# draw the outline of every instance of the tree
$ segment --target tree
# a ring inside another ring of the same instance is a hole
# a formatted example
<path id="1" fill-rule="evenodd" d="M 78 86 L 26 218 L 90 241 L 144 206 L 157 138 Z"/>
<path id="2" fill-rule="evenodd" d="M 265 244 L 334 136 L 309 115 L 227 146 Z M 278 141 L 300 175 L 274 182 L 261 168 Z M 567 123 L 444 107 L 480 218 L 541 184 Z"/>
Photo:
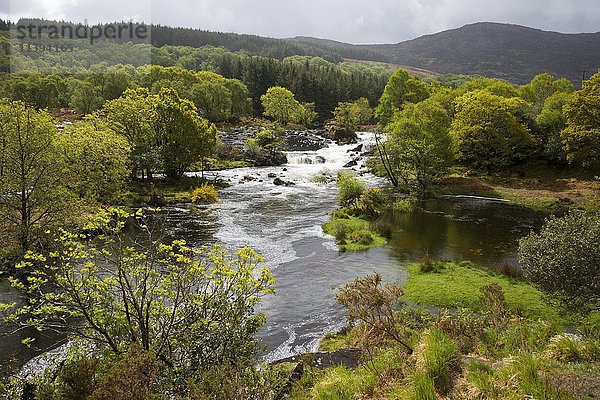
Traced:
<path id="1" fill-rule="evenodd" d="M 518 91 L 514 84 L 508 82 L 500 79 L 481 77 L 477 77 L 466 82 L 458 89 L 463 94 L 482 90 L 497 96 L 508 98 L 518 97 Z"/>
<path id="2" fill-rule="evenodd" d="M 450 130 L 450 134 L 458 161 L 468 166 L 485 171 L 489 174 L 495 169 L 509 166 L 526 158 L 533 142 L 528 129 L 517 116 L 526 105 L 521 99 L 513 98 L 508 99 L 480 90 L 465 94 L 456 100 L 457 113 Z"/>
<path id="3" fill-rule="evenodd" d="M 536 75 L 530 83 L 522 86 L 518 89 L 519 96 L 532 105 L 534 115 L 538 115 L 543 110 L 546 100 L 556 93 L 571 93 L 574 91 L 574 87 L 572 83 L 566 79 L 558 79 L 548 73 Z"/>
<path id="4" fill-rule="evenodd" d="M 104 100 L 100 94 L 99 89 L 89 82 L 76 80 L 71 84 L 71 98 L 69 103 L 72 108 L 77 112 L 84 115 L 89 114 L 99 109 L 103 105 Z"/>
<path id="5" fill-rule="evenodd" d="M 140 88 L 126 90 L 122 97 L 108 102 L 104 105 L 103 112 L 110 128 L 126 139 L 131 150 L 130 155 L 131 176 L 134 180 L 138 175 L 140 171 L 143 178 L 152 179 L 153 172 L 160 167 L 160 158 L 158 146 L 158 138 L 155 130 L 154 121 L 156 117 L 155 103 L 156 97 L 150 95 L 148 89 Z"/>
<path id="6" fill-rule="evenodd" d="M 413 103 L 417 103 L 427 98 L 429 95 L 427 84 L 421 81 L 418 77 L 411 75 L 405 69 L 399 69 L 391 76 L 385 88 L 375 112 L 376 117 L 379 121 L 381 127 L 386 126 L 392 119 L 395 112 L 402 109 L 407 102 Z"/>
<path id="7" fill-rule="evenodd" d="M 360 120 L 360 115 L 358 106 L 354 103 L 342 102 L 344 103 L 339 103 L 334 112 L 334 123 L 336 134 L 349 134 L 354 135 L 358 129 Z"/>
<path id="8" fill-rule="evenodd" d="M 566 152 L 568 161 L 575 163 L 579 163 L 583 166 L 590 169 L 600 168 L 600 73 L 597 73 L 588 80 L 583 83 L 583 88 L 574 94 L 564 107 L 564 111 L 567 123 L 567 127 L 563 131 L 561 135 Z"/>
<path id="9" fill-rule="evenodd" d="M 66 187 L 87 202 L 96 203 L 105 203 L 115 199 L 120 193 L 129 171 L 129 164 L 130 148 L 125 138 L 117 134 L 95 116 L 89 116 L 83 120 L 70 125 L 62 132 L 57 135 L 56 143 L 57 149 L 64 160 L 65 169 L 67 176 Z"/>
<path id="10" fill-rule="evenodd" d="M 264 109 L 264 115 L 273 119 L 279 123 L 286 125 L 290 122 L 293 122 L 297 117 L 297 115 L 301 107 L 300 103 L 296 100 L 293 93 L 287 89 L 282 87 L 270 87 L 267 91 L 261 98 L 262 105 Z"/>
<path id="11" fill-rule="evenodd" d="M 24 326 L 67 333 L 90 340 L 100 348 L 117 355 L 124 354 L 134 345 L 157 356 L 163 365 L 162 375 L 177 386 L 213 367 L 229 363 L 252 362 L 257 353 L 257 341 L 254 336 L 264 321 L 264 315 L 255 313 L 255 308 L 264 296 L 273 292 L 274 281 L 269 270 L 264 265 L 264 259 L 248 247 L 231 256 L 219 246 L 194 250 L 181 241 L 165 243 L 153 228 L 157 223 L 140 211 L 133 215 L 112 208 L 101 215 L 95 227 L 98 234 L 94 237 L 59 230 L 53 240 L 54 245 L 47 255 L 28 253 L 27 260 L 18 267 L 31 271 L 30 288 L 25 288 L 18 280 L 12 280 L 13 286 L 34 296 L 35 301 L 25 306 L 3 305 L 5 311 L 12 310 L 5 320 Z M 124 232 L 126 224 L 130 226 L 128 235 Z M 81 323 L 72 323 L 75 318 Z"/>
<path id="12" fill-rule="evenodd" d="M 373 116 L 373 111 L 370 106 L 368 98 L 362 97 L 355 101 L 354 102 L 355 105 L 356 103 L 358 116 L 359 124 L 363 125 L 368 124 L 371 120 Z"/>
<path id="13" fill-rule="evenodd" d="M 195 104 L 205 118 L 213 122 L 221 122 L 231 119 L 233 105 L 232 98 L 232 94 L 229 89 L 225 86 L 224 79 L 215 73 L 216 77 L 208 77 L 205 75 L 202 76 L 202 80 L 192 86 L 190 95 Z"/>
<path id="14" fill-rule="evenodd" d="M 158 95 L 155 105 L 155 118 L 153 122 L 160 147 L 160 151 L 164 172 L 168 178 L 175 179 L 182 177 L 192 164 L 210 155 L 216 146 L 217 132 L 216 127 L 198 116 L 196 108 L 191 101 L 183 99 L 172 89 L 163 89 Z"/>
<path id="15" fill-rule="evenodd" d="M 308 128 L 312 125 L 314 121 L 318 116 L 317 112 L 315 110 L 315 103 L 302 103 L 297 115 L 296 122 Z"/>
<path id="16" fill-rule="evenodd" d="M 57 131 L 54 119 L 44 111 L 37 111 L 20 102 L 0 101 L 0 216 L 18 240 L 19 253 L 21 257 L 38 242 L 45 230 L 62 221 L 69 204 L 67 192 L 62 185 L 64 180 L 62 161 L 56 146 Z"/>
<path id="17" fill-rule="evenodd" d="M 246 145 L 248 149 L 248 158 L 252 161 L 254 165 L 261 166 L 281 165 L 287 162 L 287 158 L 283 151 L 285 147 L 285 143 L 282 136 L 279 132 L 271 130 L 264 130 L 260 132 L 253 138 L 246 141 Z"/>
<path id="18" fill-rule="evenodd" d="M 535 120 L 537 128 L 540 134 L 540 139 L 542 142 L 544 153 L 547 159 L 552 162 L 562 162 L 566 160 L 566 154 L 563 147 L 561 133 L 566 126 L 566 119 L 563 110 L 564 106 L 568 103 L 572 96 L 572 93 L 560 92 L 556 92 L 547 98 L 541 111 L 537 116 Z"/>
<path id="19" fill-rule="evenodd" d="M 451 124 L 451 119 L 442 105 L 431 98 L 417 104 L 410 104 L 397 114 L 391 124 L 386 128 L 388 132 L 387 151 L 390 161 L 390 171 L 399 178 L 409 189 L 413 191 L 411 183 L 413 179 L 417 184 L 415 190 L 422 194 L 427 193 L 434 181 L 445 173 L 451 164 L 453 157 L 450 139 L 448 134 Z"/>
<path id="20" fill-rule="evenodd" d="M 600 309 L 600 216 L 596 213 L 588 212 L 572 211 L 562 218 L 552 217 L 547 221 L 539 233 L 532 233 L 519 241 L 519 260 L 526 277 L 546 291 L 554 295 L 573 310 L 584 311 L 596 310 Z"/>

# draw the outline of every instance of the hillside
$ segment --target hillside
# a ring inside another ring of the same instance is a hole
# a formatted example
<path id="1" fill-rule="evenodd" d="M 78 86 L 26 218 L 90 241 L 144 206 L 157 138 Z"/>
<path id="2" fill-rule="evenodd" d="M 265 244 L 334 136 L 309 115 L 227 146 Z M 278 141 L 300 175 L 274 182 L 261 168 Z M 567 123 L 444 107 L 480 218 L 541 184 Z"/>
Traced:
<path id="1" fill-rule="evenodd" d="M 530 80 L 534 75 L 545 72 L 565 77 L 577 84 L 581 81 L 582 71 L 586 69 L 588 78 L 600 68 L 600 33 L 566 34 L 551 32 L 515 25 L 483 22 L 477 23 L 395 44 L 371 45 L 351 45 L 334 41 L 300 37 L 291 39 L 296 42 L 324 48 L 342 54 L 354 50 L 377 52 L 390 62 L 442 73 L 479 74 L 492 77 L 503 78 L 516 83 L 524 83 Z"/>

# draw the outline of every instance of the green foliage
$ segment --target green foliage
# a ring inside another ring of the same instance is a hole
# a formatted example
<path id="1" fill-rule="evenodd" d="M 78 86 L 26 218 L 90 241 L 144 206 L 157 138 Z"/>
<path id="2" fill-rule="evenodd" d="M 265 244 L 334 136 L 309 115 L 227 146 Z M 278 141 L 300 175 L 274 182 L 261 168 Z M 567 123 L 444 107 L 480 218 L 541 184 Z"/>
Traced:
<path id="1" fill-rule="evenodd" d="M 296 100 L 293 93 L 284 87 L 277 86 L 269 88 L 265 94 L 261 98 L 262 105 L 264 109 L 264 115 L 273 119 L 282 125 L 286 125 L 290 122 L 294 122 L 298 120 L 298 116 L 303 108 L 301 104 Z"/>
<path id="2" fill-rule="evenodd" d="M 573 211 L 561 218 L 552 217 L 547 221 L 539 233 L 532 233 L 519 241 L 519 260 L 526 277 L 546 291 L 554 295 L 570 308 L 584 313 L 593 310 L 597 310 L 600 305 L 600 294 L 597 279 L 600 273 L 600 219 L 596 213 L 588 213 Z"/>
<path id="3" fill-rule="evenodd" d="M 195 105 L 191 102 L 181 98 L 173 89 L 164 89 L 157 95 L 155 109 L 156 117 L 153 123 L 157 137 L 164 170 L 167 177 L 174 179 L 181 178 L 191 165 L 202 158 L 211 155 L 216 145 L 217 128 L 204 119 L 199 117 Z"/>
<path id="4" fill-rule="evenodd" d="M 54 240 L 54 249 L 47 255 L 29 253 L 26 260 L 18 267 L 28 273 L 27 287 L 15 278 L 10 280 L 14 286 L 30 295 L 36 293 L 26 305 L 4 307 L 13 310 L 4 321 L 42 330 L 51 327 L 91 340 L 99 346 L 117 355 L 125 352 L 134 344 L 156 355 L 167 368 L 163 373 L 171 373 L 177 378 L 171 381 L 177 387 L 204 370 L 229 361 L 252 360 L 257 353 L 257 344 L 254 335 L 264 321 L 264 316 L 253 311 L 263 296 L 272 292 L 273 279 L 268 269 L 262 265 L 264 259 L 247 247 L 230 257 L 221 247 L 190 249 L 184 242 L 162 243 L 150 226 L 151 221 L 139 211 L 134 216 L 112 208 L 106 212 L 92 228 L 101 234 L 94 238 L 61 230 Z M 126 239 L 123 231 L 127 221 L 134 224 L 136 241 Z M 81 324 L 71 324 L 71 318 L 79 319 Z"/>
<path id="5" fill-rule="evenodd" d="M 476 77 L 465 82 L 466 83 L 457 90 L 462 93 L 483 91 L 493 95 L 510 99 L 518 96 L 517 88 L 512 84 L 506 81 L 500 79 L 481 77 Z"/>
<path id="6" fill-rule="evenodd" d="M 416 104 L 407 104 L 404 109 L 396 114 L 393 120 L 386 128 L 388 134 L 385 146 L 389 156 L 390 171 L 411 191 L 421 194 L 427 194 L 431 189 L 432 184 L 447 172 L 453 158 L 448 132 L 452 121 L 446 110 L 441 104 L 432 98 Z"/>
<path id="7" fill-rule="evenodd" d="M 370 123 L 373 117 L 373 111 L 370 106 L 369 99 L 362 97 L 352 103 L 355 104 L 357 111 L 359 124 L 364 125 Z"/>
<path id="8" fill-rule="evenodd" d="M 361 197 L 367 190 L 365 183 L 358 178 L 354 173 L 348 172 L 340 172 L 338 175 L 336 184 L 339 192 L 339 204 L 343 207 L 356 208 Z"/>
<path id="9" fill-rule="evenodd" d="M 124 138 L 113 131 L 102 121 L 95 116 L 90 116 L 83 120 L 67 126 L 65 130 L 57 135 L 56 144 L 64 160 L 68 180 L 66 186 L 80 197 L 91 203 L 108 203 L 117 199 L 129 173 L 130 146 Z"/>
<path id="10" fill-rule="evenodd" d="M 375 115 L 379 121 L 380 126 L 384 127 L 391 122 L 395 112 L 403 109 L 406 103 L 417 103 L 426 99 L 429 95 L 429 90 L 427 84 L 421 81 L 418 77 L 411 75 L 405 69 L 398 69 L 390 78 L 379 101 L 379 104 L 375 110 Z"/>
<path id="11" fill-rule="evenodd" d="M 569 323 L 562 317 L 560 308 L 547 302 L 543 293 L 531 285 L 524 282 L 514 281 L 506 277 L 490 273 L 468 264 L 445 263 L 445 268 L 435 274 L 419 272 L 419 264 L 410 265 L 408 269 L 410 276 L 404 289 L 406 299 L 419 304 L 451 308 L 464 308 L 474 311 L 481 311 L 480 288 L 489 284 L 496 283 L 502 287 L 509 309 L 513 312 L 519 312 L 529 318 L 541 318 L 552 322 Z"/>
<path id="12" fill-rule="evenodd" d="M 160 168 L 160 157 L 157 144 L 158 140 L 156 132 L 153 125 L 156 118 L 155 97 L 151 96 L 147 89 L 126 90 L 122 97 L 108 102 L 103 106 L 103 113 L 106 117 L 107 124 L 117 133 L 126 139 L 131 149 L 130 157 L 131 177 L 137 177 L 139 172 L 150 179 L 155 171 Z"/>
<path id="13" fill-rule="evenodd" d="M 205 184 L 193 190 L 191 195 L 191 199 L 192 203 L 209 204 L 217 203 L 219 201 L 218 197 L 218 193 L 215 187 L 209 183 L 205 183 Z"/>
<path id="14" fill-rule="evenodd" d="M 583 83 L 583 88 L 574 94 L 564 107 L 564 112 L 567 122 L 567 126 L 561 134 L 567 155 L 567 159 L 571 162 L 578 163 L 591 170 L 598 169 L 600 165 L 600 73 L 597 73 L 588 80 Z"/>
<path id="15" fill-rule="evenodd" d="M 16 253 L 22 257 L 25 253 L 38 243 L 44 231 L 63 221 L 70 207 L 69 194 L 63 186 L 65 182 L 64 161 L 56 142 L 57 132 L 54 121 L 49 114 L 26 107 L 24 103 L 0 100 L 0 130 L 2 134 L 0 138 L 0 222 L 7 230 L 10 238 L 7 242 L 7 248 L 13 245 L 16 238 Z"/>
<path id="16" fill-rule="evenodd" d="M 323 225 L 323 231 L 327 234 L 334 236 L 341 251 L 356 251 L 365 250 L 374 247 L 384 246 L 387 242 L 385 238 L 372 230 L 368 221 L 355 216 L 351 216 L 344 212 L 337 212 L 333 215 L 331 220 Z"/>
<path id="17" fill-rule="evenodd" d="M 269 129 L 265 129 L 260 132 L 253 138 L 246 141 L 247 150 L 246 159 L 250 161 L 256 166 L 265 166 L 280 165 L 287 162 L 287 158 L 283 151 L 285 148 L 285 142 L 280 132 Z"/>
<path id="18" fill-rule="evenodd" d="M 531 104 L 533 108 L 533 113 L 537 116 L 541 112 L 548 98 L 558 93 L 568 94 L 574 92 L 574 85 L 568 80 L 563 78 L 559 79 L 549 74 L 546 73 L 537 75 L 532 79 L 530 83 L 522 86 L 518 90 L 519 96 L 524 100 Z"/>
<path id="19" fill-rule="evenodd" d="M 334 115 L 334 124 L 336 136 L 353 135 L 358 129 L 360 121 L 360 111 L 358 107 L 355 103 L 343 102 L 338 104 L 333 113 Z"/>
<path id="20" fill-rule="evenodd" d="M 538 140 L 542 142 L 543 147 L 546 158 L 552 162 L 560 162 L 566 160 L 566 155 L 562 142 L 561 133 L 564 129 L 566 125 L 566 119 L 563 110 L 564 106 L 570 101 L 572 94 L 563 92 L 557 92 L 547 98 L 542 109 L 535 120 L 541 136 Z"/>
<path id="21" fill-rule="evenodd" d="M 450 137 L 452 138 L 458 161 L 468 166 L 488 172 L 510 166 L 527 158 L 533 142 L 528 129 L 518 118 L 526 104 L 522 100 L 515 98 L 505 98 L 481 90 L 474 92 L 470 92 L 457 99 L 457 113 L 450 130 Z"/>

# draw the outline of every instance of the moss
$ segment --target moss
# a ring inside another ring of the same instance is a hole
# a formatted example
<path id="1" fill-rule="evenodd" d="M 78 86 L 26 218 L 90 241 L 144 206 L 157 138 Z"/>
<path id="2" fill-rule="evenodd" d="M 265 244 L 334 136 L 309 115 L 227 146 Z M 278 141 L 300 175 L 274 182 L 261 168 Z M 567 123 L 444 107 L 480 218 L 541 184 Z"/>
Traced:
<path id="1" fill-rule="evenodd" d="M 337 212 L 333 213 L 331 221 L 324 224 L 322 229 L 325 233 L 335 237 L 338 245 L 341 251 L 360 251 L 375 247 L 380 247 L 387 244 L 387 240 L 383 237 L 371 229 L 370 222 L 364 219 L 355 216 L 351 216 L 343 212 Z"/>
<path id="2" fill-rule="evenodd" d="M 510 309 L 519 313 L 526 317 L 535 319 L 540 318 L 551 322 L 565 325 L 572 322 L 570 316 L 565 316 L 562 309 L 557 306 L 548 303 L 542 292 L 526 282 L 516 281 L 509 278 L 491 273 L 467 263 L 444 263 L 445 268 L 436 273 L 421 273 L 419 264 L 412 264 L 407 267 L 410 275 L 405 288 L 405 298 L 418 304 L 448 308 L 465 308 L 475 311 L 479 310 L 480 287 L 495 283 L 500 285 L 504 291 L 507 303 Z"/>

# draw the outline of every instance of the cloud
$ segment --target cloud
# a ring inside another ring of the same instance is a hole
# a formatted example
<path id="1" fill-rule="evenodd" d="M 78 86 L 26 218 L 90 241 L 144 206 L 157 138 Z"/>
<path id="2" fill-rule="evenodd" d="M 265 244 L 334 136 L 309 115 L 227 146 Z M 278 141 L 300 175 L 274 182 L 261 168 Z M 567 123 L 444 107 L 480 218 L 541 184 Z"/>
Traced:
<path id="1" fill-rule="evenodd" d="M 600 29 L 600 2 L 585 0 L 400 0 L 304 0 L 300 2 L 284 0 L 123 0 L 12 0 L 10 4 L 10 14 L 13 19 L 23 16 L 29 16 L 95 22 L 134 19 L 174 26 L 182 26 L 229 32 L 248 33 L 275 37 L 312 36 L 356 43 L 392 43 L 480 21 L 505 22 L 564 32 L 594 32 Z M 9 13 L 0 7 L 0 15 Z"/>

